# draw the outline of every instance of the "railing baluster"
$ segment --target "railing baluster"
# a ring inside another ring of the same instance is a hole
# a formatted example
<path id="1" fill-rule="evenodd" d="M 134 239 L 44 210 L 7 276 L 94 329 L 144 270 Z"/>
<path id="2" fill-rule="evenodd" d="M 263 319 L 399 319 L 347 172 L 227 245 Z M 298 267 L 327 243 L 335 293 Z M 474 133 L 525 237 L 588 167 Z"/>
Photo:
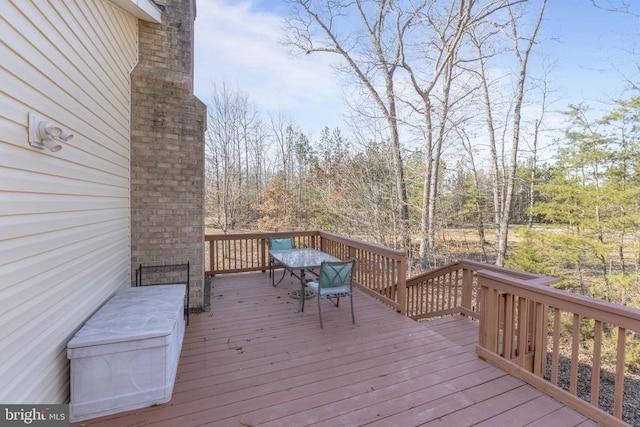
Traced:
<path id="1" fill-rule="evenodd" d="M 613 415 L 618 418 L 622 417 L 624 391 L 625 360 L 626 340 L 626 329 L 618 326 L 617 354 L 616 361 L 615 383 L 614 396 L 614 404 Z"/>
<path id="2" fill-rule="evenodd" d="M 559 366 L 560 350 L 561 316 L 561 310 L 558 308 L 554 308 L 554 333 L 553 340 L 552 361 L 551 376 L 550 380 L 553 385 L 558 385 L 558 378 Z"/>
<path id="3" fill-rule="evenodd" d="M 518 318 L 517 333 L 518 341 L 517 345 L 518 353 L 518 366 L 525 368 L 525 357 L 527 352 L 528 342 L 528 318 L 529 320 L 528 311 L 529 306 L 527 300 L 522 297 L 518 297 L 518 313 L 517 320 Z"/>
<path id="4" fill-rule="evenodd" d="M 548 319 L 548 310 L 546 305 L 536 302 L 534 310 L 535 314 L 535 325 L 533 333 L 534 335 L 534 364 L 533 373 L 541 378 L 546 371 L 547 347 Z"/>
<path id="5" fill-rule="evenodd" d="M 580 314 L 574 314 L 573 319 L 573 325 L 572 348 L 571 357 L 570 380 L 570 394 L 577 395 L 579 356 L 580 330 Z"/>
<path id="6" fill-rule="evenodd" d="M 602 336 L 603 328 L 601 321 L 596 320 L 594 324 L 594 338 L 593 361 L 592 367 L 591 390 L 591 404 L 598 407 L 599 401 L 600 382 L 601 364 Z"/>
<path id="7" fill-rule="evenodd" d="M 510 359 L 513 357 L 514 328 L 514 299 L 512 294 L 506 294 L 505 303 L 504 329 L 503 340 L 503 344 L 504 352 L 503 357 Z"/>

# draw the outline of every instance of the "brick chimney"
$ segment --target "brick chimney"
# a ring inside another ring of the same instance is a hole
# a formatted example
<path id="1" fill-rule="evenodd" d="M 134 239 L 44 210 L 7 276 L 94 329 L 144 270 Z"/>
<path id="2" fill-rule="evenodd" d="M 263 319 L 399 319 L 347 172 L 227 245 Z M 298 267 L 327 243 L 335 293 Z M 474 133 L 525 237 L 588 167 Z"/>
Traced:
<path id="1" fill-rule="evenodd" d="M 155 2 L 162 11 L 162 24 L 139 21 L 139 61 L 131 74 L 131 249 L 132 271 L 140 265 L 155 265 L 191 262 L 191 308 L 197 310 L 209 306 L 203 302 L 204 294 L 204 137 L 206 122 L 206 106 L 193 94 L 194 44 L 194 22 L 196 15 L 196 0 L 160 0 Z"/>

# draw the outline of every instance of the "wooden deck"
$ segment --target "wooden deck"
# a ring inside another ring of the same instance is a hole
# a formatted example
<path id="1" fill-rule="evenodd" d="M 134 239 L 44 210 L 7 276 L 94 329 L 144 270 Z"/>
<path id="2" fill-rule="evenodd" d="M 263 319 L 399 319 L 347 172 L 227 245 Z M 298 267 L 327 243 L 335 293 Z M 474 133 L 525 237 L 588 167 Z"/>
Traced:
<path id="1" fill-rule="evenodd" d="M 419 323 L 401 315 L 359 292 L 354 296 L 356 324 L 352 326 L 348 301 L 337 308 L 322 300 L 325 328 L 320 330 L 316 298 L 307 301 L 304 313 L 295 313 L 297 301 L 288 297 L 288 292 L 300 286 L 288 274 L 277 288 L 272 287 L 267 273 L 246 273 L 214 277 L 211 295 L 211 312 L 192 316 L 185 337 L 172 400 L 165 404 L 83 422 L 74 425 L 109 426 L 131 426 L 154 425 L 187 427 L 194 426 L 397 426 L 438 425 L 453 427 L 470 425 L 491 426 L 592 426 L 596 424 L 528 385 L 479 359 L 475 352 L 478 331 L 475 322 L 459 316 Z"/>

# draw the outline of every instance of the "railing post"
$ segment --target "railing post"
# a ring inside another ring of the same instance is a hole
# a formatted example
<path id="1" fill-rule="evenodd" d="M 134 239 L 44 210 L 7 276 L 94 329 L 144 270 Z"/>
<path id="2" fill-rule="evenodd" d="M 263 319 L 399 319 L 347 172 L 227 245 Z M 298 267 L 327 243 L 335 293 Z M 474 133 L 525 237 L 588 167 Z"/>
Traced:
<path id="1" fill-rule="evenodd" d="M 470 311 L 473 311 L 472 303 L 473 283 L 473 271 L 467 268 L 463 268 L 462 287 L 462 299 L 461 303 L 463 308 L 465 308 Z"/>
<path id="2" fill-rule="evenodd" d="M 260 238 L 259 240 L 260 244 L 259 245 L 261 252 L 260 257 L 261 255 L 261 264 L 262 266 L 266 266 L 268 265 L 267 258 L 267 250 L 268 252 L 267 243 L 267 239 L 265 238 Z M 267 270 L 262 270 L 263 273 Z"/>
<path id="3" fill-rule="evenodd" d="M 480 277 L 478 279 L 481 302 L 479 305 L 479 346 L 484 348 L 495 355 L 498 351 L 499 313 L 499 291 L 488 286 L 484 282 L 488 280 Z"/>
<path id="4" fill-rule="evenodd" d="M 211 276 L 215 276 L 216 271 L 216 267 L 215 260 L 217 259 L 216 248 L 216 242 L 210 239 L 209 244 L 209 257 Z"/>
<path id="5" fill-rule="evenodd" d="M 399 310 L 402 315 L 407 315 L 407 283 L 406 279 L 407 261 L 406 253 L 401 256 L 401 257 L 398 263 L 397 282 Z"/>

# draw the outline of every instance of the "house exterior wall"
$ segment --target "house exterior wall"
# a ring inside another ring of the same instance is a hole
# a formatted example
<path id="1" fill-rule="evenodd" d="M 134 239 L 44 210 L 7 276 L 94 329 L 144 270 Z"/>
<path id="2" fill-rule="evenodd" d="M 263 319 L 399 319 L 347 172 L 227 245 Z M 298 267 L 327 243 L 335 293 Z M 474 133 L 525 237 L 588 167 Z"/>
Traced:
<path id="1" fill-rule="evenodd" d="M 158 265 L 191 262 L 191 284 L 190 305 L 193 310 L 203 309 L 204 261 L 204 134 L 206 119 L 205 105 L 193 95 L 193 37 L 195 14 L 195 0 L 166 0 L 166 7 L 162 14 L 162 23 L 140 22 L 140 60 L 132 73 L 132 128 L 131 147 L 132 151 L 131 172 L 132 189 L 131 200 L 132 264 L 134 269 L 139 265 Z"/>
<path id="2" fill-rule="evenodd" d="M 138 19 L 107 0 L 24 1 L 2 2 L 0 9 L 0 141 L 0 361 L 0 403 L 61 403 L 69 400 L 69 365 L 66 355 L 66 344 L 87 319 L 120 287 L 129 286 L 131 267 L 130 232 L 130 138 L 131 97 L 130 74 L 138 55 Z M 28 112 L 33 112 L 66 128 L 74 135 L 57 153 L 29 146 L 28 139 Z"/>

